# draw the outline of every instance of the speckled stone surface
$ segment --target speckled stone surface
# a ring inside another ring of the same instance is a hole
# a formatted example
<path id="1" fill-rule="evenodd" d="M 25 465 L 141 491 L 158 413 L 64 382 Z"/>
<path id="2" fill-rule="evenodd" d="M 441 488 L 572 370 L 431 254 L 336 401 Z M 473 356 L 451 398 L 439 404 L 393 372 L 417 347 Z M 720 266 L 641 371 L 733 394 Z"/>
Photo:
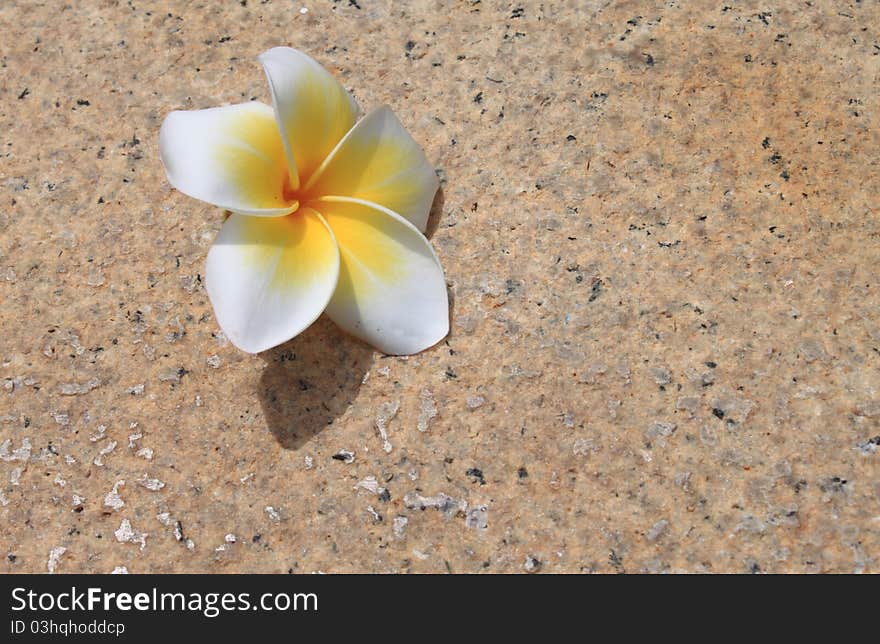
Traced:
<path id="1" fill-rule="evenodd" d="M 15 572 L 403 572 L 876 572 L 880 563 L 880 315 L 878 195 L 880 10 L 875 2 L 377 2 L 367 1 L 106 2 L 0 4 L 0 383 L 0 571 Z M 170 189 L 157 156 L 158 131 L 165 113 L 269 97 L 256 54 L 282 43 L 301 48 L 329 68 L 367 109 L 387 102 L 423 146 L 443 179 L 429 231 L 450 283 L 452 332 L 444 343 L 409 359 L 383 357 L 322 320 L 290 343 L 255 357 L 240 353 L 220 335 L 200 275 L 223 213 Z"/>

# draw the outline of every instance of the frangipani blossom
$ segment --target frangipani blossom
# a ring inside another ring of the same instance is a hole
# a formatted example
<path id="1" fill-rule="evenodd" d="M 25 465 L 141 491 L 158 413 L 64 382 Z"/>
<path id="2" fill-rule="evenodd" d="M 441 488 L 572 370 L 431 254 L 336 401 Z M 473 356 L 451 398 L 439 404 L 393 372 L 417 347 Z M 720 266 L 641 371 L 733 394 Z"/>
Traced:
<path id="1" fill-rule="evenodd" d="M 185 194 L 231 212 L 207 255 L 206 288 L 220 326 L 234 345 L 252 354 L 278 345 L 301 333 L 324 312 L 341 328 L 388 354 L 413 354 L 431 346 L 448 334 L 448 300 L 442 267 L 423 233 L 439 181 L 422 151 L 388 107 L 377 108 L 357 122 L 358 106 L 344 88 L 317 62 L 295 49 L 278 47 L 259 56 L 269 81 L 273 107 L 257 102 L 193 111 L 174 111 L 167 116 L 160 131 L 160 152 L 170 184 Z"/>

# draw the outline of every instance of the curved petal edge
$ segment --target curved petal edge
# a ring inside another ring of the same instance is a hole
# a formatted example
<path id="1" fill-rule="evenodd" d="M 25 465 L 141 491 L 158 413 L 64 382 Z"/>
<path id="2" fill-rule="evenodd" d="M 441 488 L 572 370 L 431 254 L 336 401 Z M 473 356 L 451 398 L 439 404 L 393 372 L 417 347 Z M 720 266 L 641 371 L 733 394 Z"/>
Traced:
<path id="1" fill-rule="evenodd" d="M 265 52 L 258 57 L 264 69 L 270 86 L 276 118 L 289 162 L 290 184 L 294 190 L 308 180 L 324 159 L 355 123 L 359 108 L 354 100 L 340 83 L 322 66 L 306 54 L 288 47 L 276 47 Z"/>
<path id="2" fill-rule="evenodd" d="M 295 206 L 284 194 L 286 167 L 282 141 L 270 107 L 257 101 L 236 105 L 192 111 L 173 111 L 165 119 L 160 130 L 160 154 L 169 182 L 178 190 L 192 197 L 236 213 L 272 217 L 288 214 Z"/>
<path id="3" fill-rule="evenodd" d="M 294 214 L 283 218 L 261 218 L 233 215 L 225 222 L 208 254 L 206 269 L 206 289 L 214 309 L 217 322 L 234 345 L 246 352 L 255 353 L 277 346 L 299 334 L 314 322 L 325 309 L 337 285 L 340 265 L 338 248 L 332 232 L 320 214 L 308 208 L 302 208 Z"/>
<path id="4" fill-rule="evenodd" d="M 412 138 L 390 108 L 384 106 L 374 110 L 357 123 L 330 154 L 304 189 L 309 195 L 350 197 L 376 203 L 404 217 L 420 231 L 424 232 L 434 197 L 439 185 L 435 171 L 421 148 Z"/>
<path id="5" fill-rule="evenodd" d="M 396 213 L 376 204 L 352 198 L 325 197 L 309 204 L 321 213 L 334 233 L 340 250 L 340 270 L 338 284 L 326 310 L 329 317 L 344 330 L 387 354 L 396 355 L 411 355 L 429 348 L 444 338 L 449 332 L 449 309 L 445 278 L 439 261 L 428 241 L 411 223 Z"/>

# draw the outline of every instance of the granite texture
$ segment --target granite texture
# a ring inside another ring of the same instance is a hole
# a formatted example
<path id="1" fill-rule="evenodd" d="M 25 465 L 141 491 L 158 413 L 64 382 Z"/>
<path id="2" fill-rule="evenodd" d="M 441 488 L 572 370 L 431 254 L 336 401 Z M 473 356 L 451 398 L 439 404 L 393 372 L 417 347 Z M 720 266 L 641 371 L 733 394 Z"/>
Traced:
<path id="1" fill-rule="evenodd" d="M 880 13 L 877 2 L 378 2 L 368 1 L 105 2 L 0 4 L 0 205 L 0 571 L 13 572 L 520 572 L 876 572 L 880 563 L 880 316 L 878 196 Z M 321 319 L 299 338 L 256 357 L 240 353 L 219 332 L 201 280 L 206 254 L 223 214 L 169 188 L 157 153 L 158 128 L 168 111 L 269 98 L 256 54 L 283 43 L 300 48 L 329 68 L 367 109 L 387 102 L 426 151 L 442 179 L 428 231 L 448 276 L 452 329 L 446 341 L 410 359 L 383 357 Z"/>

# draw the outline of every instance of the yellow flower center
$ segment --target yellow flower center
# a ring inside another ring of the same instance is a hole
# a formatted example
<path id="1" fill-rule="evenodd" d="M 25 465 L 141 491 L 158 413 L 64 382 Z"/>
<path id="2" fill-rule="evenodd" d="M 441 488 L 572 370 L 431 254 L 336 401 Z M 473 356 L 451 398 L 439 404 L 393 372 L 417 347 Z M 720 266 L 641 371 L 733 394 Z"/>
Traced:
<path id="1" fill-rule="evenodd" d="M 285 177 L 282 189 L 282 195 L 285 202 L 287 202 L 292 209 L 290 215 L 295 214 L 299 208 L 299 207 L 302 202 L 300 198 L 300 191 L 293 189 L 285 172 Z"/>
<path id="2" fill-rule="evenodd" d="M 293 188 L 286 172 L 282 187 L 282 197 L 286 205 L 292 209 L 288 216 L 296 214 L 301 208 L 320 196 L 317 192 L 314 187 L 309 185 L 308 178 L 303 179 L 298 188 Z"/>

